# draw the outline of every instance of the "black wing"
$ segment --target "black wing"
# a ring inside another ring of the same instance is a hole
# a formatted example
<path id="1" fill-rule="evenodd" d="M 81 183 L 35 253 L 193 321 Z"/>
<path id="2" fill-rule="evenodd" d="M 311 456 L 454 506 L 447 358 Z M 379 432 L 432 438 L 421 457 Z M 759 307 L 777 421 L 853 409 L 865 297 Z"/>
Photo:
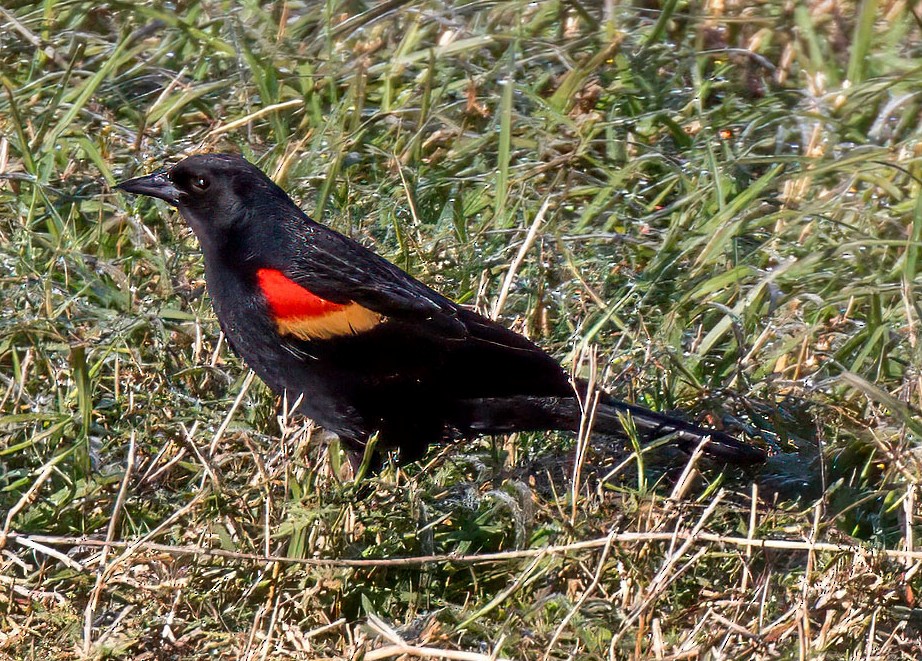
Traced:
<path id="1" fill-rule="evenodd" d="M 560 370 L 560 366 L 541 349 L 525 337 L 453 302 L 411 276 L 392 263 L 351 239 L 314 221 L 298 208 L 297 226 L 291 228 L 302 240 L 288 243 L 288 252 L 279 262 L 282 271 L 293 281 L 320 297 L 338 303 L 353 302 L 400 323 L 402 330 L 410 335 L 438 335 L 442 340 L 469 342 L 486 350 L 487 355 L 496 356 L 511 350 L 516 364 L 523 359 L 545 363 L 542 373 Z"/>
<path id="2" fill-rule="evenodd" d="M 308 218 L 310 234 L 307 241 L 296 243 L 296 251 L 282 270 L 290 279 L 318 296 L 336 303 L 353 302 L 386 317 L 429 324 L 451 337 L 463 338 L 469 335 L 459 306 L 406 273 L 398 267 L 355 241 Z"/>

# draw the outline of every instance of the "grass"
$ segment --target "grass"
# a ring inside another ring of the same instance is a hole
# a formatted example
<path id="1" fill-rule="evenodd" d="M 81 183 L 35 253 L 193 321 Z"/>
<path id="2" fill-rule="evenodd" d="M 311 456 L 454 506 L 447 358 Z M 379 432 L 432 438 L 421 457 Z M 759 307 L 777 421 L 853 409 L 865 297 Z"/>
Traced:
<path id="1" fill-rule="evenodd" d="M 137 4 L 45 1 L 7 3 L 0 15 L 0 301 L 0 511 L 5 543 L 0 560 L 0 653 L 13 659 L 132 658 L 464 658 L 917 658 L 922 647 L 916 603 L 920 416 L 919 251 L 922 241 L 919 19 L 903 3 L 811 4 L 620 5 L 573 2 L 337 2 Z M 343 475 L 341 454 L 306 423 L 287 414 L 219 339 L 193 237 L 168 208 L 116 195 L 112 183 L 199 150 L 238 150 L 267 171 L 317 218 L 361 241 L 450 296 L 492 313 L 624 397 L 658 409 L 680 408 L 759 437 L 776 454 L 753 474 L 696 463 L 662 449 L 635 454 L 613 441 L 538 434 L 433 449 L 425 461 L 353 483 Z"/>

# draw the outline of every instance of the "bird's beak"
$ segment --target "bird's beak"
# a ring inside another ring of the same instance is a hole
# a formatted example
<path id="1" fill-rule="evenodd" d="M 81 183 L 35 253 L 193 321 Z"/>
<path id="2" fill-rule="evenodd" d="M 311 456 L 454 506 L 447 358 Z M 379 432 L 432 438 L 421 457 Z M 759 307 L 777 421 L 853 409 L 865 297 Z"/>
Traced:
<path id="1" fill-rule="evenodd" d="M 168 177 L 166 170 L 161 170 L 149 175 L 135 178 L 120 183 L 115 187 L 129 193 L 151 196 L 165 201 L 174 206 L 179 206 L 181 192 Z"/>

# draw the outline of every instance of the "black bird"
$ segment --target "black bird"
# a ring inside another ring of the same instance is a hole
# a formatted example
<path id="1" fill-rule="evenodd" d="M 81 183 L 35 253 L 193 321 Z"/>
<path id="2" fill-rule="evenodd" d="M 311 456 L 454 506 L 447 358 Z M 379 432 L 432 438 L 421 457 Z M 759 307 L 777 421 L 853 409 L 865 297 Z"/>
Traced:
<path id="1" fill-rule="evenodd" d="M 378 433 L 379 448 L 399 448 L 401 461 L 417 460 L 431 443 L 486 434 L 547 430 L 578 430 L 582 412 L 573 384 L 558 362 L 526 338 L 449 300 L 360 244 L 310 219 L 267 175 L 238 155 L 204 154 L 188 157 L 171 168 L 118 184 L 120 190 L 161 199 L 176 207 L 197 236 L 203 250 L 207 286 L 217 318 L 231 346 L 275 393 L 287 391 L 290 402 L 302 396 L 299 410 L 327 430 L 336 433 L 353 452 L 361 452 L 370 436 Z M 649 439 L 672 435 L 675 442 L 688 451 L 710 436 L 705 452 L 720 460 L 744 465 L 763 461 L 766 453 L 731 436 L 615 399 L 603 393 L 595 415 L 595 431 L 624 434 L 621 416 L 629 415 L 640 433 Z"/>

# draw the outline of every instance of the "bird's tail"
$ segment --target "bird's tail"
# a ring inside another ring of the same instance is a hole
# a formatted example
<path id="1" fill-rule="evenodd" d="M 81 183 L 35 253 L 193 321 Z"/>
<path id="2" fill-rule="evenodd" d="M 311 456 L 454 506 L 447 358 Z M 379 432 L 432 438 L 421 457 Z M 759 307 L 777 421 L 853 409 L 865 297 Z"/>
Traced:
<path id="1" fill-rule="evenodd" d="M 669 436 L 672 442 L 685 451 L 690 453 L 707 438 L 702 450 L 705 454 L 717 460 L 737 464 L 751 465 L 764 462 L 767 454 L 759 448 L 744 442 L 729 434 L 716 430 L 705 428 L 669 415 L 657 412 L 619 400 L 604 392 L 600 394 L 593 421 L 593 430 L 602 433 L 623 435 L 625 431 L 625 422 L 629 417 L 642 439 L 654 440 Z"/>
<path id="2" fill-rule="evenodd" d="M 591 416 L 594 431 L 605 434 L 625 436 L 625 422 L 630 419 L 642 440 L 651 441 L 669 436 L 671 442 L 690 454 L 707 438 L 701 450 L 713 459 L 733 464 L 750 465 L 764 462 L 767 454 L 762 450 L 744 442 L 729 434 L 695 425 L 672 416 L 627 403 L 600 391 L 598 402 Z M 578 432 L 583 418 L 583 411 L 576 397 L 550 397 L 516 396 L 512 397 L 467 400 L 458 404 L 465 409 L 458 418 L 470 421 L 460 432 L 464 435 L 491 434 L 556 429 Z"/>

